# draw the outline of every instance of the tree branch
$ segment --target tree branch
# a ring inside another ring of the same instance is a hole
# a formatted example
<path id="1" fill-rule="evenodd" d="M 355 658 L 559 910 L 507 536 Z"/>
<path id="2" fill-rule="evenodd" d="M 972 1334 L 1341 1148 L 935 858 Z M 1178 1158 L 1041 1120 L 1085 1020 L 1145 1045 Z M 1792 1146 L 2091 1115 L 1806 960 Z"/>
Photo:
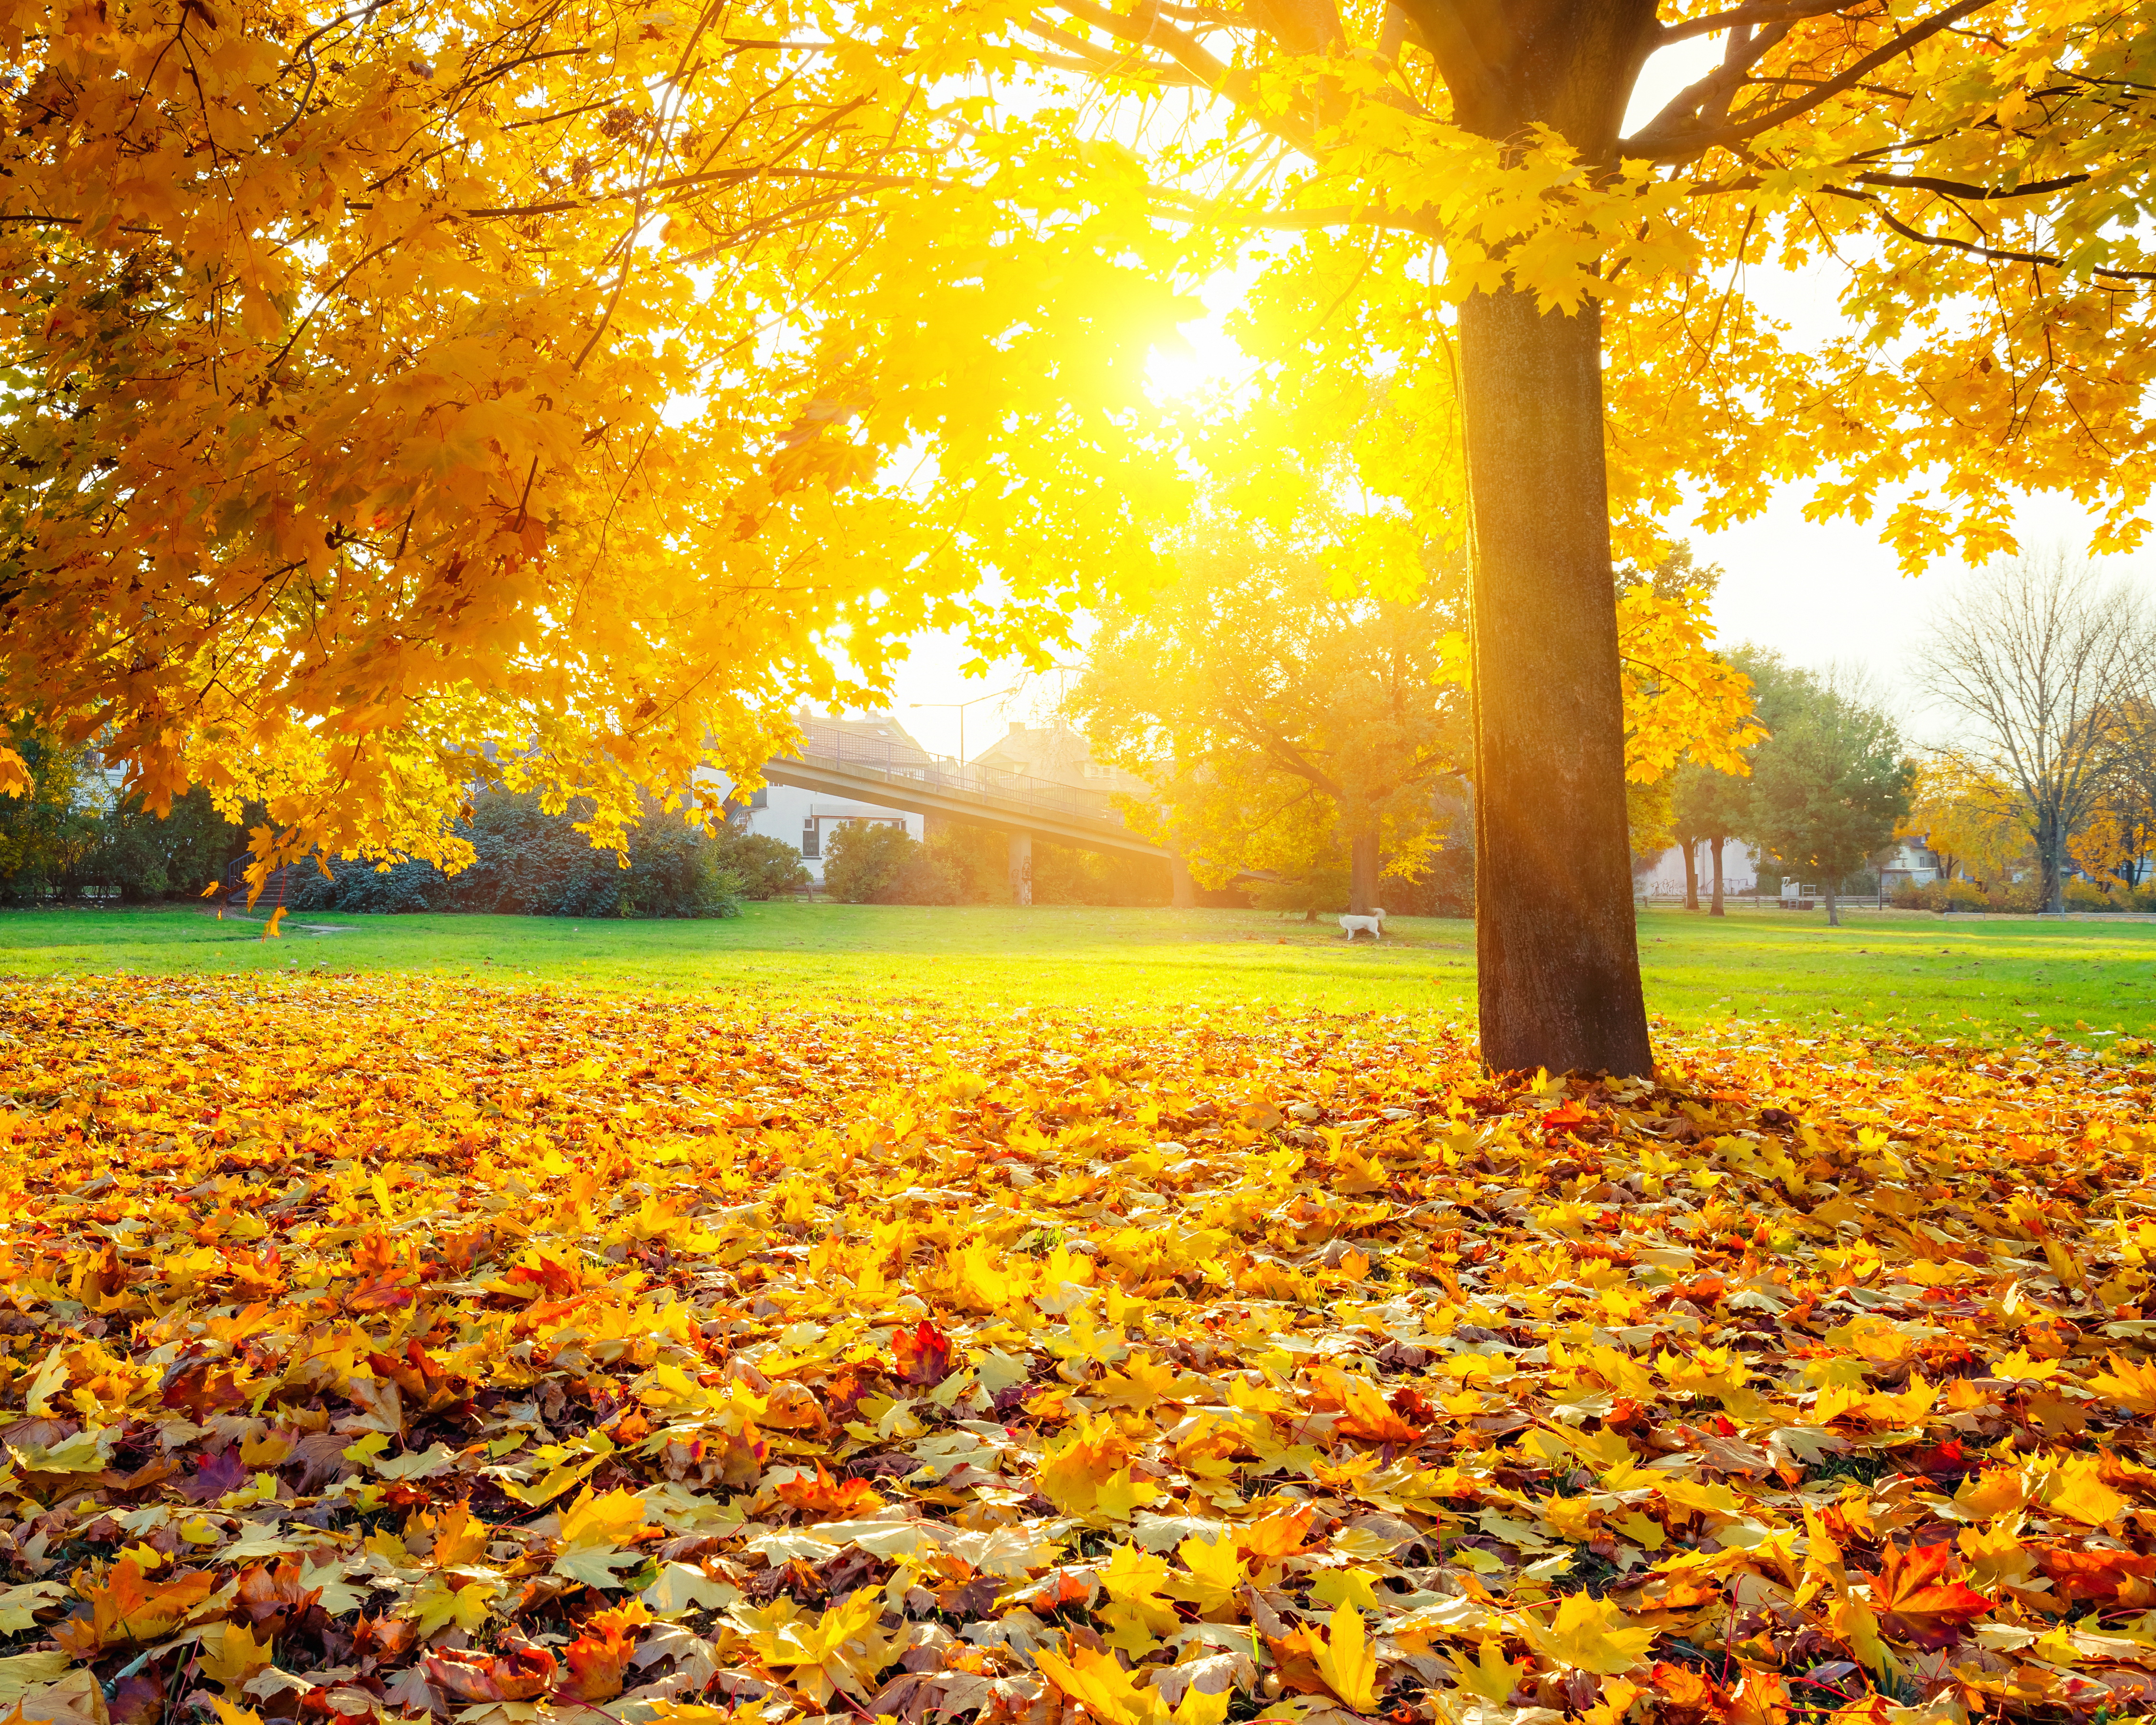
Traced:
<path id="1" fill-rule="evenodd" d="M 1652 126 L 1630 140 L 1620 140 L 1619 149 L 1622 156 L 1673 163 L 1687 160 L 1715 147 L 1728 147 L 1813 110 L 1835 95 L 1861 83 L 1870 73 L 1967 16 L 1994 3 L 1994 0 L 1958 0 L 1956 3 L 1910 28 L 1804 95 L 1731 124 L 1656 136 Z"/>

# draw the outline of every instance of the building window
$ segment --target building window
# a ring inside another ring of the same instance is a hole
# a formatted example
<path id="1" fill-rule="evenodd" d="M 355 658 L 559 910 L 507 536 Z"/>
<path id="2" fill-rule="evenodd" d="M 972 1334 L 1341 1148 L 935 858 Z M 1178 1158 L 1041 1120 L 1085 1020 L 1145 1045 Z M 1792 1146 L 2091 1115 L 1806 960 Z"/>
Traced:
<path id="1" fill-rule="evenodd" d="M 1111 766 L 1088 761 L 1081 765 L 1081 775 L 1088 779 L 1108 779 L 1114 776 L 1116 769 Z"/>
<path id="2" fill-rule="evenodd" d="M 816 819 L 812 816 L 804 819 L 800 848 L 800 855 L 806 860 L 820 860 L 819 828 Z"/>

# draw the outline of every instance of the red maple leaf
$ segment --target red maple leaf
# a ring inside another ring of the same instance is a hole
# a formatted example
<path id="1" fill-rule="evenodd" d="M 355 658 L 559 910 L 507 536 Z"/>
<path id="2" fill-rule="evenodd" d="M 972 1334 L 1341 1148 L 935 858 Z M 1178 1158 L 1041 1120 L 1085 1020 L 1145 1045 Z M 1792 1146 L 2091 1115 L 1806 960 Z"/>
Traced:
<path id="1" fill-rule="evenodd" d="M 940 1384 L 952 1370 L 952 1339 L 925 1318 L 912 1331 L 901 1329 L 894 1333 L 892 1347 L 900 1376 L 904 1381 L 919 1387 Z"/>

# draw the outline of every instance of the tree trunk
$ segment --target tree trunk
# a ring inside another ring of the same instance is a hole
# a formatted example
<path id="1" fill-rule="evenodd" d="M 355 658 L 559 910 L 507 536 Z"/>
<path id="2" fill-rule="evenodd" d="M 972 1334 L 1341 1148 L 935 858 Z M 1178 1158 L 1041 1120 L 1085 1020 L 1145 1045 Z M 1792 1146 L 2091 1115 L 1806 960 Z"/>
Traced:
<path id="1" fill-rule="evenodd" d="M 1696 843 L 1687 840 L 1681 845 L 1685 878 L 1685 910 L 1697 913 L 1699 908 L 1698 896 L 1698 872 Z"/>
<path id="2" fill-rule="evenodd" d="M 2037 910 L 2041 912 L 2063 910 L 2063 896 L 2059 863 L 2058 823 L 2055 815 L 2046 811 L 2038 814 L 2035 837 L 2038 873 Z"/>
<path id="3" fill-rule="evenodd" d="M 1828 926 L 1836 927 L 1840 927 L 1835 896 L 1836 883 L 1832 877 L 1829 877 L 1824 888 L 1824 896 Z"/>
<path id="4" fill-rule="evenodd" d="M 1604 460 L 1599 309 L 1591 301 L 1577 315 L 1538 314 L 1531 295 L 1504 290 L 1472 295 L 1459 313 L 1471 523 L 1478 983 L 1482 1060 L 1493 1070 L 1650 1075 L 1654 1065 L 1640 978 L 1624 779 L 1624 728 Z"/>
<path id="5" fill-rule="evenodd" d="M 1380 869 L 1379 833 L 1375 824 L 1351 834 L 1350 915 L 1368 916 L 1376 908 Z"/>
<path id="6" fill-rule="evenodd" d="M 1723 853 L 1725 837 L 1717 836 L 1710 840 L 1712 863 L 1712 891 L 1710 916 L 1725 916 L 1724 899 Z"/>

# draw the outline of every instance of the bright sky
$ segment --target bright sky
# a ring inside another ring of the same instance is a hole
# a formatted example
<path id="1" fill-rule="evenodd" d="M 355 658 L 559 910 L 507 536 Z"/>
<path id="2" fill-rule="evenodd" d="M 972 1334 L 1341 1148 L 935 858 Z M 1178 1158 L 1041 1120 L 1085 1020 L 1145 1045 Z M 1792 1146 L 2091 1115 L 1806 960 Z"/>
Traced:
<path id="1" fill-rule="evenodd" d="M 1969 573 L 1957 562 L 1943 562 L 1918 578 L 1906 578 L 1877 536 L 1896 500 L 1890 498 L 1868 525 L 1845 520 L 1815 524 L 1803 518 L 1803 491 L 1785 486 L 1760 518 L 1717 536 L 1699 535 L 1687 521 L 1671 524 L 1701 557 L 1725 569 L 1713 611 L 1722 643 L 1768 645 L 1799 665 L 1867 671 L 1894 703 L 1917 742 L 1944 734 L 1944 717 L 1922 711 L 1907 693 L 1907 664 L 1933 611 Z M 1044 718 L 1060 692 L 1055 675 L 1024 678 L 1008 666 L 985 679 L 962 679 L 957 667 L 969 655 L 946 636 L 916 639 L 911 660 L 898 679 L 897 715 L 922 745 L 940 754 L 959 752 L 959 715 L 947 708 L 913 706 L 996 696 L 970 706 L 964 720 L 964 748 L 972 756 L 1003 733 L 1010 721 Z M 1239 288 L 1224 278 L 1204 292 L 1210 316 L 1183 330 L 1192 352 L 1157 358 L 1155 384 L 1172 391 L 1190 390 L 1231 370 L 1238 356 L 1219 327 Z M 1717 36 L 1681 44 L 1650 60 L 1636 93 L 1630 119 L 1638 124 L 1720 57 Z M 2018 536 L 2032 550 L 2061 540 L 2084 550 L 2089 519 L 2067 498 L 2030 497 L 2015 521 Z M 1801 334 L 1814 318 L 1823 329 L 1832 310 L 1805 281 L 1761 282 L 1753 286 L 1772 295 L 1774 311 Z M 2102 569 L 2156 600 L 2156 548 L 2107 561 Z"/>

